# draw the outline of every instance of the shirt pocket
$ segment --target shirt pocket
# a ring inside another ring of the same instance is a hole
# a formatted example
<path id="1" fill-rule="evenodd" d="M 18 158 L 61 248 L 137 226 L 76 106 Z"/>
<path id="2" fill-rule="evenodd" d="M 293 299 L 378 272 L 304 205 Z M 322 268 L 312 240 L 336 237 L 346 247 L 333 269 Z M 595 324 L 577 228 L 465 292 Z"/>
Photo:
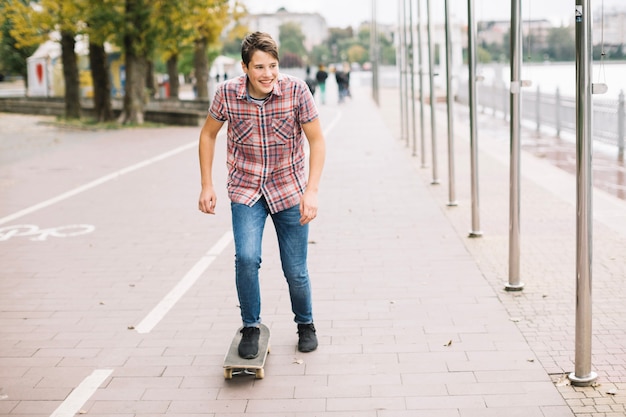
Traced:
<path id="1" fill-rule="evenodd" d="M 232 132 L 233 130 L 233 139 L 235 143 L 243 145 L 251 145 L 254 141 L 253 135 L 254 123 L 250 120 L 242 119 L 244 120 L 238 120 L 233 123 Z"/>
<path id="2" fill-rule="evenodd" d="M 276 119 L 272 120 L 272 126 L 274 133 L 274 140 L 276 145 L 284 144 L 294 138 L 296 134 L 296 125 L 294 117 L 287 117 L 289 118 Z"/>

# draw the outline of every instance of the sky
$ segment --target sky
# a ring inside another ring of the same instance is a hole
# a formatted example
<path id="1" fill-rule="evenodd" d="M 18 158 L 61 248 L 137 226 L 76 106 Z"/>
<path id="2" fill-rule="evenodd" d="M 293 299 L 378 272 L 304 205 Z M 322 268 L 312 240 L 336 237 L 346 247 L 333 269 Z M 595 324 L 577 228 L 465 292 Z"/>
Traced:
<path id="1" fill-rule="evenodd" d="M 401 0 L 243 0 L 251 13 L 274 13 L 281 7 L 285 7 L 289 12 L 317 12 L 324 16 L 329 27 L 335 27 L 358 26 L 361 22 L 371 20 L 372 1 L 377 1 L 377 23 L 382 24 L 395 24 L 398 20 L 398 6 Z M 522 10 L 522 20 L 531 20 L 548 19 L 558 24 L 563 23 L 567 25 L 573 22 L 576 0 L 521 0 Z M 511 15 L 511 2 L 504 0 L 473 0 L 475 20 L 509 20 Z M 626 11 L 626 0 L 588 0 L 594 15 L 604 9 L 605 13 L 616 8 Z M 453 19 L 463 22 L 467 20 L 467 10 L 468 0 L 449 0 Z M 443 21 L 444 17 L 443 0 L 431 0 L 433 21 Z M 421 7 L 422 16 L 426 16 L 426 0 L 422 0 Z M 577 0 L 584 5 L 587 0 Z M 414 1 L 413 6 L 415 12 L 417 6 Z M 405 0 L 407 11 L 409 1 Z"/>

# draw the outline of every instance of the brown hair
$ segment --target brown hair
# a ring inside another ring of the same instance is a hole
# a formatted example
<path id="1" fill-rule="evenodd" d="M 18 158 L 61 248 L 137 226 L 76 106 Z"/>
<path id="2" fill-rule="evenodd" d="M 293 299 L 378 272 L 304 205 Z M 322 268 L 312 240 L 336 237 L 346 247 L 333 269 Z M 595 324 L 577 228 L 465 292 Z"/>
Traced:
<path id="1" fill-rule="evenodd" d="M 243 39 L 241 49 L 241 55 L 244 65 L 247 67 L 251 60 L 253 54 L 258 50 L 269 54 L 279 62 L 278 47 L 274 39 L 269 34 L 257 31 L 249 34 Z"/>

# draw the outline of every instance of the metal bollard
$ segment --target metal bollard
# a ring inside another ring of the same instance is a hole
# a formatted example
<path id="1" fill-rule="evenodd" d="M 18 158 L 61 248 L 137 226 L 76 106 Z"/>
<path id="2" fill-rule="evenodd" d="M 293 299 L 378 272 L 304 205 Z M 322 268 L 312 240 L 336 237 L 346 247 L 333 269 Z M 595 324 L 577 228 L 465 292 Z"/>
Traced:
<path id="1" fill-rule="evenodd" d="M 538 136 L 540 135 L 541 125 L 541 94 L 540 87 L 538 84 L 536 94 L 536 132 Z"/>
<path id="2" fill-rule="evenodd" d="M 560 139 L 561 129 L 561 100 L 560 89 L 557 87 L 555 94 L 555 119 L 556 137 Z"/>
<path id="3" fill-rule="evenodd" d="M 625 91 L 621 90 L 619 95 L 618 114 L 618 161 L 623 162 L 624 160 L 625 121 L 626 116 L 625 111 L 625 99 L 624 92 Z"/>
<path id="4" fill-rule="evenodd" d="M 591 65 L 592 54 L 591 33 L 591 13 L 590 0 L 576 0 L 576 79 L 577 83 L 576 106 L 576 147 L 577 177 L 577 221 L 576 270 L 576 312 L 575 335 L 575 370 L 567 376 L 574 386 L 590 386 L 597 378 L 597 374 L 591 370 L 592 342 L 592 300 L 591 296 L 592 278 L 591 256 L 592 252 L 592 228 L 593 224 L 592 205 L 592 120 L 593 106 L 592 102 Z"/>

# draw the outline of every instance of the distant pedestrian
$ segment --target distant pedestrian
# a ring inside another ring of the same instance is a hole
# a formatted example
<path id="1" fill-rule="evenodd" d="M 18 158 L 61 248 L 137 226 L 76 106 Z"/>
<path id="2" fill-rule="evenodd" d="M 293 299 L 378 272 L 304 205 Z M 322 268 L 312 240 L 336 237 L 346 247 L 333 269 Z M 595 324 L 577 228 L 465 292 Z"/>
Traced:
<path id="1" fill-rule="evenodd" d="M 319 65 L 318 70 L 316 74 L 316 80 L 317 84 L 319 87 L 321 102 L 323 104 L 325 104 L 326 98 L 326 80 L 328 77 L 328 73 L 325 69 L 324 65 Z"/>
<path id="2" fill-rule="evenodd" d="M 339 68 L 335 70 L 335 77 L 338 88 L 338 102 L 343 103 L 347 95 L 348 87 L 348 76 L 343 70 Z"/>
<path id="3" fill-rule="evenodd" d="M 317 84 L 316 80 L 309 77 L 308 76 L 305 80 L 306 83 L 312 95 L 314 96 L 316 91 Z"/>
<path id="4" fill-rule="evenodd" d="M 346 63 L 343 64 L 344 82 L 345 82 L 344 88 L 345 86 L 345 96 L 348 97 L 353 98 L 351 97 L 350 86 L 350 77 L 351 69 L 350 64 L 346 62 Z"/>

